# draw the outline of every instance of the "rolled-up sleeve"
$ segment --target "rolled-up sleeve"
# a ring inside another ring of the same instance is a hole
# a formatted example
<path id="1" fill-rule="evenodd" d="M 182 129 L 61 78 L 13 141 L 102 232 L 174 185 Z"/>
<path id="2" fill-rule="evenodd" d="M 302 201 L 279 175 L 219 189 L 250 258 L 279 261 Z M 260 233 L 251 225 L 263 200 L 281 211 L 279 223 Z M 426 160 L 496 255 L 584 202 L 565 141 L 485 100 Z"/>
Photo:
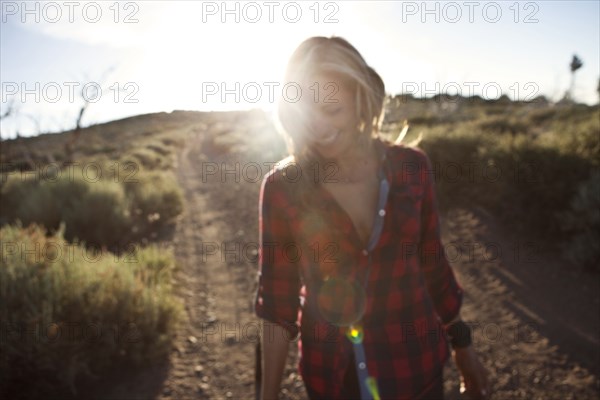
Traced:
<path id="1" fill-rule="evenodd" d="M 463 298 L 463 290 L 456 277 L 447 259 L 441 239 L 439 217 L 432 164 L 427 155 L 418 149 L 421 180 L 424 188 L 421 219 L 422 223 L 421 236 L 421 263 L 429 294 L 433 300 L 436 311 L 442 322 L 446 324 L 456 317 L 460 310 Z"/>
<path id="2" fill-rule="evenodd" d="M 258 263 L 258 285 L 254 305 L 257 316 L 268 321 L 279 324 L 289 332 L 291 338 L 296 337 L 299 331 L 297 320 L 300 303 L 299 298 L 301 282 L 297 264 L 291 261 L 285 250 L 292 245 L 293 236 L 290 229 L 290 219 L 286 211 L 290 205 L 288 192 L 284 188 L 285 184 L 277 179 L 278 170 L 276 170 L 265 176 L 262 182 L 259 199 L 259 240 Z"/>

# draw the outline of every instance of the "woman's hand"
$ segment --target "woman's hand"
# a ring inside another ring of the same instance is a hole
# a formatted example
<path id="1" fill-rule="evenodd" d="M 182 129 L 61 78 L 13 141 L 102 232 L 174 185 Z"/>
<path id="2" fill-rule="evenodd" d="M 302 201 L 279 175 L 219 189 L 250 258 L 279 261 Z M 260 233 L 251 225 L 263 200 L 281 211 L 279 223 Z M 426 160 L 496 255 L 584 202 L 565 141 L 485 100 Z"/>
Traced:
<path id="1" fill-rule="evenodd" d="M 473 400 L 480 399 L 489 399 L 490 393 L 490 388 L 488 380 L 488 373 L 483 365 L 479 360 L 472 346 L 454 349 L 454 358 L 461 375 L 461 386 L 460 390 L 461 394 L 466 392 L 468 398 Z"/>

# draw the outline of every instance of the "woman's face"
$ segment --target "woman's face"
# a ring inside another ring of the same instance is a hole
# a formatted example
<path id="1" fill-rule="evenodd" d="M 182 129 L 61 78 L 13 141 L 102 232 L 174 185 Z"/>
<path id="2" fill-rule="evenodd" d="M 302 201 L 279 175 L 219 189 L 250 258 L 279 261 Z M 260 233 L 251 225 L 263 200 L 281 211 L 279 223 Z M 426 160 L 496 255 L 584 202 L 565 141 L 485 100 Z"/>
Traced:
<path id="1" fill-rule="evenodd" d="M 321 154 L 325 158 L 335 158 L 344 154 L 356 144 L 356 138 L 360 133 L 358 127 L 359 120 L 356 114 L 356 106 L 353 91 L 338 75 L 323 73 L 312 76 L 302 86 L 302 96 L 300 101 L 301 113 L 304 123 L 307 128 L 306 136 L 309 145 Z"/>

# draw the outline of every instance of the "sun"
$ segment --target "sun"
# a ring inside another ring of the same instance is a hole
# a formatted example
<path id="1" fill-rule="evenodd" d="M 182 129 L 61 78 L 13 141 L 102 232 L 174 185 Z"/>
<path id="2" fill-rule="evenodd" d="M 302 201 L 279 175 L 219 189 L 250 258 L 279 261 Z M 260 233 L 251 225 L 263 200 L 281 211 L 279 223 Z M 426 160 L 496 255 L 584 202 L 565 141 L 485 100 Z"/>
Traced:
<path id="1" fill-rule="evenodd" d="M 276 34 L 273 24 L 201 24 L 193 10 L 200 6 L 192 4 L 184 5 L 190 8 L 189 12 L 183 12 L 179 9 L 173 17 L 165 16 L 156 20 L 153 28 L 146 31 L 142 55 L 138 61 L 140 91 L 148 86 L 147 101 L 164 104 L 166 99 L 176 108 L 198 110 L 225 110 L 259 108 L 271 109 L 280 92 L 280 82 L 288 55 L 283 49 L 291 49 L 294 41 Z"/>

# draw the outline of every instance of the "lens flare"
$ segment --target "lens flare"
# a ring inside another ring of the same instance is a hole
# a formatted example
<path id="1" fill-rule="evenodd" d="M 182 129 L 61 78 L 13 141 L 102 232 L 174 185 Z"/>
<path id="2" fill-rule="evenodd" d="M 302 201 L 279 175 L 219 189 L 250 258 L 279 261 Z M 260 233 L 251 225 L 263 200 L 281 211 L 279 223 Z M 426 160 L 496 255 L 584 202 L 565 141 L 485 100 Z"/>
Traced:
<path id="1" fill-rule="evenodd" d="M 366 380 L 366 384 L 373 398 L 373 400 L 380 400 L 380 396 L 378 390 L 375 378 L 373 377 L 368 377 Z"/>
<path id="2" fill-rule="evenodd" d="M 361 343 L 363 339 L 364 335 L 364 333 L 362 328 L 363 327 L 354 325 L 349 328 L 347 332 L 347 336 L 352 343 L 357 344 Z"/>
<path id="3" fill-rule="evenodd" d="M 366 295 L 364 290 L 360 284 L 356 281 L 345 278 L 329 277 L 322 285 L 319 291 L 317 300 L 319 312 L 325 320 L 334 325 L 343 327 L 352 325 L 361 319 L 364 315 L 366 304 Z"/>

